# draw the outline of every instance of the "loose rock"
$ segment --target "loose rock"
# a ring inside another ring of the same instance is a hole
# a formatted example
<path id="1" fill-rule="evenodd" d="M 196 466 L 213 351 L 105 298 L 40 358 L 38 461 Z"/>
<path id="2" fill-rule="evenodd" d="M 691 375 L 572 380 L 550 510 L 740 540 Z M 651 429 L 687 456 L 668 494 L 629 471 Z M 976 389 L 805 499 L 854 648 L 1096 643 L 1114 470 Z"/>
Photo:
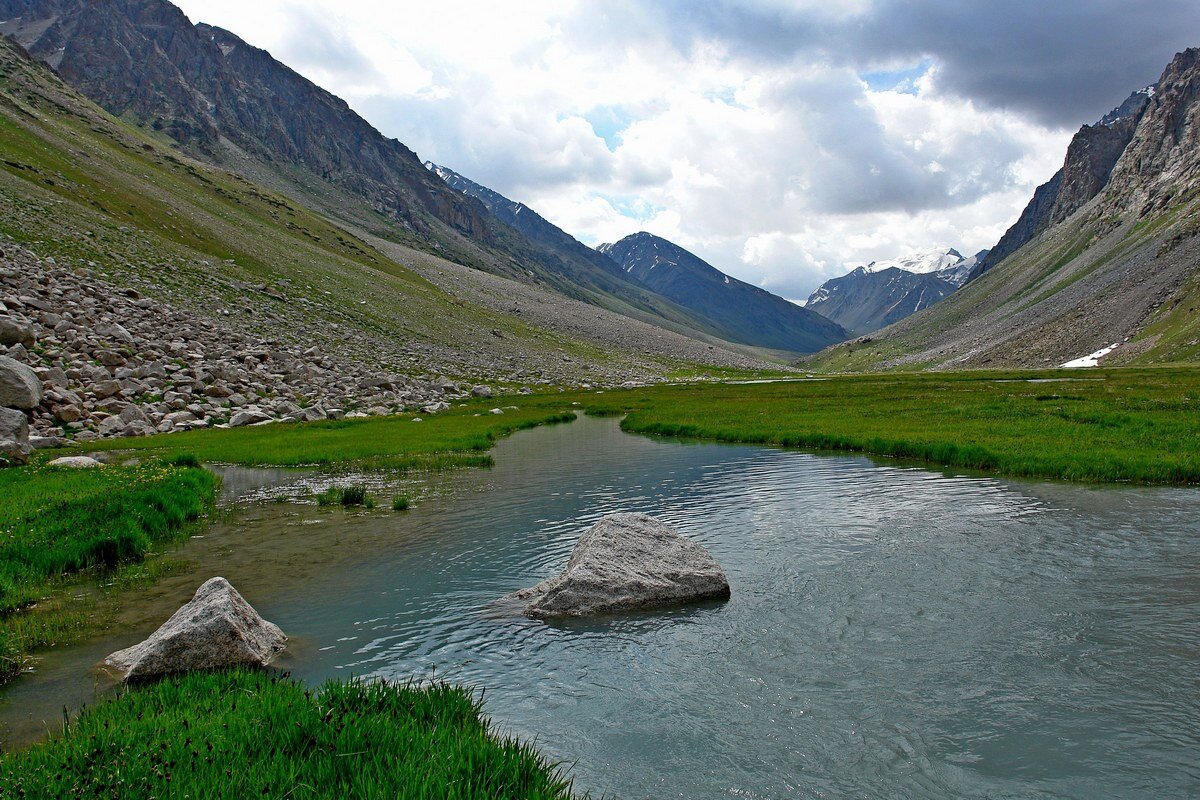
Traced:
<path id="1" fill-rule="evenodd" d="M 85 456 L 72 456 L 70 457 L 62 457 L 49 462 L 47 466 L 70 469 L 89 469 L 101 467 L 101 462 L 93 458 Z"/>
<path id="2" fill-rule="evenodd" d="M 26 410 L 36 408 L 41 402 L 43 394 L 42 383 L 31 368 L 20 362 L 6 356 L 0 356 L 0 406 Z"/>

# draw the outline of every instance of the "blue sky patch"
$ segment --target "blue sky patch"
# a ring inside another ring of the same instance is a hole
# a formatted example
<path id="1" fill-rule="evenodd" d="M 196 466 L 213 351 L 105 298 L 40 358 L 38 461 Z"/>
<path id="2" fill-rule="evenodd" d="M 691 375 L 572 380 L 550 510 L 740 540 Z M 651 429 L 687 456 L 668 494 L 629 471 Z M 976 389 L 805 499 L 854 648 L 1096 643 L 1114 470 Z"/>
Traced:
<path id="1" fill-rule="evenodd" d="M 932 65 L 932 61 L 924 60 L 915 66 L 894 70 L 885 70 L 861 73 L 860 76 L 872 91 L 894 91 L 913 95 L 917 94 L 916 82 L 928 72 Z"/>
<path id="2" fill-rule="evenodd" d="M 620 134 L 630 126 L 635 119 L 620 106 L 598 106 L 582 116 L 591 126 L 597 135 L 605 141 L 607 148 L 614 152 L 620 143 Z"/>

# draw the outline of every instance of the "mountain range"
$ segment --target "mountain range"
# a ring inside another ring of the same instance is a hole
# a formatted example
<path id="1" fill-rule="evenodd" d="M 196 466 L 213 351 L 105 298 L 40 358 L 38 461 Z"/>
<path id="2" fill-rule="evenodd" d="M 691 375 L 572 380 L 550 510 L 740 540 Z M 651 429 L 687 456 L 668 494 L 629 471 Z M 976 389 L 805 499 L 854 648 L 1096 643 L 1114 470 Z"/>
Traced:
<path id="1" fill-rule="evenodd" d="M 1198 243 L 1200 50 L 1180 52 L 1155 84 L 1134 93 L 1095 124 L 1076 132 L 1059 172 L 1037 190 L 1023 213 L 992 250 L 970 260 L 946 250 L 933 261 L 907 258 L 867 265 L 826 283 L 803 309 L 731 277 L 670 242 L 642 233 L 595 251 L 524 206 L 442 168 L 432 172 L 408 147 L 381 134 L 339 99 L 227 30 L 192 22 L 167 0 L 0 0 L 0 30 L 24 50 L 5 42 L 0 181 L 8 213 L 0 232 L 90 264 L 158 280 L 198 302 L 274 315 L 277 329 L 295 336 L 324 336 L 332 347 L 371 341 L 376 357 L 496 372 L 523 359 L 578 365 L 574 375 L 673 373 L 679 364 L 761 367 L 763 358 L 810 352 L 857 334 L 805 361 L 808 366 L 844 369 L 1054 366 L 1115 344 L 1105 363 L 1162 363 L 1200 358 Z M 289 308 L 264 307 L 242 287 L 274 296 L 296 295 Z M 376 282 L 385 301 L 353 295 Z M 292 319 L 301 295 L 312 306 Z"/>
<path id="2" fill-rule="evenodd" d="M 228 31 L 201 23 L 193 25 L 179 9 L 164 0 L 0 0 L 0 32 L 12 36 L 32 55 L 55 69 L 63 79 L 110 112 L 197 158 L 240 175 L 333 218 L 350 231 L 447 259 L 452 263 L 530 284 L 709 343 L 726 338 L 719 325 L 627 280 L 611 263 L 584 246 L 527 234 L 490 211 L 486 203 L 454 189 L 429 171 L 408 147 L 379 133 L 342 101 Z M 818 349 L 838 338 L 819 335 L 806 338 L 803 351 Z M 761 346 L 750 337 L 742 337 L 737 344 Z M 825 320 L 811 319 L 817 329 L 828 330 Z"/>
<path id="3" fill-rule="evenodd" d="M 937 304 L 873 334 L 834 347 L 818 356 L 816 363 L 839 369 L 1006 367 L 1057 366 L 1106 349 L 1102 364 L 1191 362 L 1200 357 L 1200 163 L 1200 48 L 1178 53 L 1153 87 L 1138 90 L 1096 124 L 1082 126 L 1070 142 L 1061 170 L 1037 190 L 1017 222 L 974 270 L 966 286 Z"/>
<path id="4" fill-rule="evenodd" d="M 427 163 L 427 167 L 445 180 L 450 187 L 482 202 L 495 216 L 533 240 L 573 260 L 593 263 L 617 276 L 632 289 L 665 300 L 682 309 L 694 326 L 730 342 L 785 352 L 811 353 L 848 338 L 848 331 L 819 314 L 725 274 L 679 246 L 644 232 L 632 235 L 615 244 L 605 244 L 596 249 L 589 248 L 523 204 L 509 199 L 443 166 Z"/>
<path id="5" fill-rule="evenodd" d="M 662 238 L 643 232 L 626 237 L 615 243 L 601 245 L 598 250 L 611 259 L 632 279 L 714 321 L 728 340 L 781 350 L 818 350 L 833 342 L 847 339 L 847 332 L 839 325 L 818 314 L 723 273 L 690 252 Z"/>

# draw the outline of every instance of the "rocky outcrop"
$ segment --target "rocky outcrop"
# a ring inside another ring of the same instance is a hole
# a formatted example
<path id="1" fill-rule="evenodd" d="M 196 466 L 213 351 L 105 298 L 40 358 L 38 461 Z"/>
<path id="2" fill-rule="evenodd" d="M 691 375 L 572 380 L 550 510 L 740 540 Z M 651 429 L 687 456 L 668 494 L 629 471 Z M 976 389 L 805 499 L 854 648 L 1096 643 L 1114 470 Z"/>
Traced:
<path id="1" fill-rule="evenodd" d="M 1143 216 L 1167 207 L 1200 187 L 1200 48 L 1192 48 L 1178 54 L 1167 67 L 1148 102 L 1135 134 L 1113 170 L 1099 214 L 1130 212 Z"/>
<path id="2" fill-rule="evenodd" d="M 1123 103 L 1094 125 L 1084 125 L 1073 137 L 1064 160 L 1064 166 L 1046 183 L 1038 187 L 1016 223 L 1010 227 L 989 254 L 975 266 L 970 277 L 975 278 L 994 267 L 1050 227 L 1065 220 L 1098 195 L 1108 184 L 1118 162 L 1129 145 L 1155 92 L 1151 87 L 1134 93 Z"/>
<path id="3" fill-rule="evenodd" d="M 0 348 L 0 402 L 0 406 L 32 409 L 32 433 L 49 439 L 65 435 L 81 441 L 102 437 L 136 436 L 224 425 L 232 426 L 277 421 L 312 421 L 389 414 L 412 408 L 449 408 L 448 400 L 466 399 L 470 388 L 439 377 L 415 377 L 375 372 L 358 363 L 337 358 L 314 347 L 227 330 L 228 326 L 181 308 L 142 297 L 137 290 L 108 283 L 89 271 L 69 270 L 6 243 L 0 254 L 0 298 L 14 327 L 32 332 L 38 343 L 36 353 L 20 341 Z"/>
<path id="4" fill-rule="evenodd" d="M 705 548 L 681 535 L 670 526 L 644 514 L 616 514 L 604 518 L 581 536 L 564 571 L 559 575 L 530 588 L 518 591 L 502 599 L 501 604 L 521 603 L 525 615 L 538 618 L 565 616 L 575 617 L 669 606 L 699 601 L 730 598 L 730 587 L 722 569 Z"/>
<path id="5" fill-rule="evenodd" d="M 190 602 L 182 607 L 145 641 L 130 648 L 113 653 L 104 660 L 104 664 L 120 672 L 126 682 L 150 679 L 174 673 L 241 666 L 266 666 L 286 645 L 287 638 L 277 626 L 264 620 L 254 609 L 224 578 L 216 577 L 203 584 Z"/>

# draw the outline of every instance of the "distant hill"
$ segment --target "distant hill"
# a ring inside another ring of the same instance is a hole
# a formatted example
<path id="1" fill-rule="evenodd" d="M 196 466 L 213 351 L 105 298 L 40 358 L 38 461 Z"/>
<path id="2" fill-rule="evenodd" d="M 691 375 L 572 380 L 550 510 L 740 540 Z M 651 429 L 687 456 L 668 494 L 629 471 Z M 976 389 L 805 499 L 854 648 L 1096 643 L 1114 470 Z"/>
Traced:
<path id="1" fill-rule="evenodd" d="M 732 341 L 779 350 L 801 353 L 810 353 L 846 338 L 848 334 L 843 327 L 814 312 L 725 274 L 688 251 L 664 239 L 642 232 L 627 237 L 613 244 L 602 244 L 598 249 L 614 261 L 630 278 L 719 325 L 722 336 Z"/>

